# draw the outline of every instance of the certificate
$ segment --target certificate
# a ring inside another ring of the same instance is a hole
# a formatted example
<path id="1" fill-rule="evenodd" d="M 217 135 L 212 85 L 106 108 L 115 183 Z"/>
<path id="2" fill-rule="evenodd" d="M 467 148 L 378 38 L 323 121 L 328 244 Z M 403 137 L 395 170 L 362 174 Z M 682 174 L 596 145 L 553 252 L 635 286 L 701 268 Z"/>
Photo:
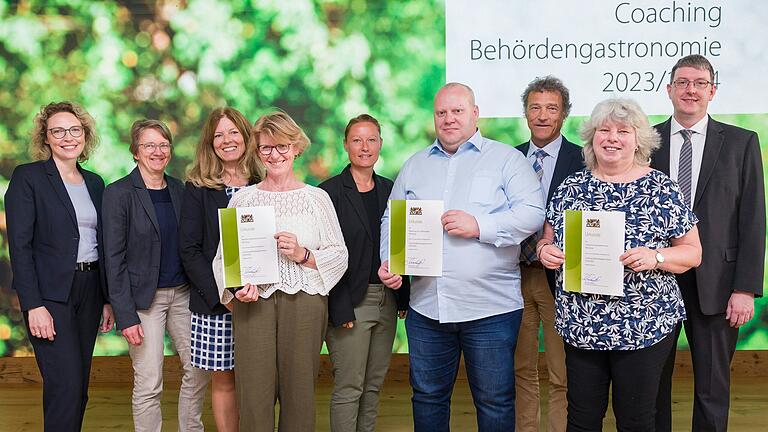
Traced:
<path id="1" fill-rule="evenodd" d="M 624 296 L 623 279 L 624 267 L 619 258 L 624 252 L 625 216 L 624 212 L 608 211 L 579 211 L 565 210 L 564 240 L 565 261 L 563 277 L 564 291 L 617 296 Z"/>
<path id="2" fill-rule="evenodd" d="M 266 284 L 279 282 L 278 258 L 277 245 L 274 236 L 276 232 L 276 227 L 274 207 L 268 206 L 261 207 L 244 207 L 219 209 L 219 225 L 223 262 L 222 270 L 225 287 L 240 287 L 247 283 L 256 284 Z"/>
<path id="3" fill-rule="evenodd" d="M 396 274 L 418 276 L 442 276 L 443 234 L 441 219 L 443 212 L 443 201 L 437 200 L 389 200 L 390 217 L 389 232 L 389 271 Z"/>

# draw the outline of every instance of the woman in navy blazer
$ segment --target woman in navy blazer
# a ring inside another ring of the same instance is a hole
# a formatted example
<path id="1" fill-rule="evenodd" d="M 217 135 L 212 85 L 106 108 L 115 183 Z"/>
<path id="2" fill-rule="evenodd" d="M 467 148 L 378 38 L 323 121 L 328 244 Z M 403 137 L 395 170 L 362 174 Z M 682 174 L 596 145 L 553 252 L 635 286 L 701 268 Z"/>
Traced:
<path id="1" fill-rule="evenodd" d="M 409 299 L 409 279 L 403 278 L 404 284 L 397 291 L 384 287 L 377 273 L 381 264 L 379 256 L 380 221 L 393 185 L 392 181 L 375 173 L 373 168 L 378 158 L 382 143 L 379 121 L 366 113 L 350 120 L 345 131 L 344 147 L 351 163 L 339 174 L 318 186 L 327 192 L 335 208 L 349 254 L 348 269 L 338 284 L 331 290 L 328 303 L 330 324 L 326 334 L 326 340 L 333 365 L 335 384 L 331 400 L 330 420 L 332 432 L 374 431 L 378 405 L 378 396 L 389 365 L 396 328 L 396 315 L 405 316 Z"/>
<path id="2" fill-rule="evenodd" d="M 5 198 L 5 206 L 11 265 L 13 273 L 12 287 L 16 290 L 43 381 L 44 427 L 46 431 L 80 431 L 86 406 L 91 360 L 100 319 L 102 332 L 109 331 L 113 325 L 112 310 L 107 301 L 106 287 L 99 263 L 103 257 L 100 213 L 104 182 L 98 175 L 82 168 L 78 163 L 86 160 L 98 143 L 93 119 L 82 107 L 70 102 L 49 103 L 35 116 L 31 146 L 32 156 L 39 161 L 18 166 L 14 171 Z"/>
<path id="3" fill-rule="evenodd" d="M 202 431 L 201 412 L 208 375 L 192 367 L 190 360 L 190 338 L 189 287 L 179 254 L 178 221 L 184 186 L 178 179 L 164 174 L 171 157 L 172 137 L 167 125 L 157 120 L 139 120 L 132 125 L 130 150 L 138 166 L 127 176 L 109 185 L 104 192 L 104 233 L 106 274 L 118 328 L 127 341 L 134 371 L 134 382 L 132 404 L 135 431 L 159 431 L 162 424 L 161 403 L 164 339 L 165 329 L 170 334 L 180 358 L 183 374 L 178 403 L 179 431 Z"/>
<path id="4" fill-rule="evenodd" d="M 238 431 L 239 418 L 235 394 L 234 359 L 234 344 L 231 312 L 219 302 L 218 290 L 212 268 L 212 261 L 216 254 L 219 242 L 218 209 L 227 207 L 230 197 L 241 188 L 258 182 L 260 177 L 254 149 L 248 149 L 251 135 L 250 122 L 238 111 L 229 107 L 222 107 L 214 110 L 208 117 L 203 127 L 193 163 L 189 171 L 181 210 L 180 227 L 180 254 L 191 287 L 189 307 L 192 313 L 191 356 L 193 366 L 211 372 L 212 382 L 212 404 L 217 430 L 223 432 Z"/>

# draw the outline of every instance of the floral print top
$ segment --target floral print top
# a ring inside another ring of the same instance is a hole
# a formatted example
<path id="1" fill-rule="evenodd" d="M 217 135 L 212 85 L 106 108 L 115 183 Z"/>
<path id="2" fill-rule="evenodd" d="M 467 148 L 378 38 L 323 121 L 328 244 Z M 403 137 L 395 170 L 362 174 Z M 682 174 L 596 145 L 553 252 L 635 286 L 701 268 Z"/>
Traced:
<path id="1" fill-rule="evenodd" d="M 624 297 L 564 292 L 562 269 L 557 271 L 556 306 L 556 329 L 565 342 L 577 348 L 599 350 L 635 350 L 653 345 L 672 332 L 676 324 L 685 318 L 684 304 L 674 274 L 659 270 L 636 272 L 624 267 Z M 613 183 L 600 180 L 586 169 L 570 175 L 558 188 L 552 198 L 547 211 L 547 220 L 554 228 L 554 244 L 563 249 L 564 210 L 619 211 L 625 212 L 625 250 L 641 246 L 656 249 L 670 247 L 670 239 L 683 237 L 699 220 L 683 202 L 682 195 L 676 183 L 660 171 L 654 170 L 634 181 L 626 183 Z"/>

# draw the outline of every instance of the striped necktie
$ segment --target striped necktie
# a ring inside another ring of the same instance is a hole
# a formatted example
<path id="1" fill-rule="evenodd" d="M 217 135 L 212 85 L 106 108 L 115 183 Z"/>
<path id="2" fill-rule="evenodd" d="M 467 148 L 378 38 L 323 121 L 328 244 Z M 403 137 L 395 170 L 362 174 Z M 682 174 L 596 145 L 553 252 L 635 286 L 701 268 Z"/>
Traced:
<path id="1" fill-rule="evenodd" d="M 683 144 L 680 153 L 678 175 L 678 183 L 682 193 L 684 202 L 689 208 L 692 208 L 692 199 L 691 195 L 692 183 L 692 145 L 691 138 L 693 131 L 685 129 L 680 131 L 680 133 L 683 138 Z"/>
<path id="2" fill-rule="evenodd" d="M 538 233 L 534 233 L 529 237 L 525 239 L 521 245 L 521 253 L 522 261 L 530 265 L 532 262 L 537 261 L 536 252 L 536 245 L 539 237 Z M 543 160 L 548 154 L 541 149 L 537 149 L 534 153 L 535 158 L 532 164 L 532 166 L 540 182 L 543 177 L 543 166 L 542 164 Z"/>

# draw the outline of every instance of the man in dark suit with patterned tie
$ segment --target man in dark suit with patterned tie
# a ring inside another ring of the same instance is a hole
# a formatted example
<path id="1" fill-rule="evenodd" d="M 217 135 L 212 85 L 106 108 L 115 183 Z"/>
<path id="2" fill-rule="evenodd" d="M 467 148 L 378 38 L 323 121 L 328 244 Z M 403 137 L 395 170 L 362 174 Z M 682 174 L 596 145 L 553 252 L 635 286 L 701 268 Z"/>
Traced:
<path id="1" fill-rule="evenodd" d="M 730 389 L 730 365 L 735 349 L 739 327 L 754 316 L 754 296 L 762 296 L 766 234 L 763 174 L 758 137 L 755 132 L 719 122 L 706 115 L 708 104 L 716 94 L 715 71 L 705 56 L 691 55 L 679 60 L 673 68 L 667 91 L 674 108 L 673 117 L 655 127 L 662 137 L 662 147 L 653 157 L 651 166 L 662 171 L 678 182 L 686 200 L 700 220 L 698 225 L 703 251 L 702 262 L 699 267 L 677 276 L 686 309 L 685 331 L 690 346 L 694 371 L 694 398 L 692 431 L 727 431 Z M 662 377 L 657 404 L 657 431 L 671 431 L 671 379 L 675 355 L 673 349 Z"/>
<path id="2" fill-rule="evenodd" d="M 523 315 L 515 355 L 516 395 L 516 432 L 538 432 L 540 412 L 538 367 L 537 369 L 539 324 L 543 322 L 545 352 L 549 377 L 548 432 L 566 431 L 567 403 L 566 397 L 567 383 L 563 342 L 554 329 L 554 272 L 544 269 L 536 257 L 535 248 L 537 237 L 535 233 L 521 245 L 521 287 L 524 303 Z M 568 90 L 558 78 L 548 76 L 536 79 L 529 84 L 522 95 L 523 106 L 528 126 L 531 132 L 531 140 L 516 147 L 527 157 L 540 180 L 547 202 L 559 185 L 567 176 L 584 167 L 583 155 L 580 147 L 568 141 L 561 133 L 562 125 L 570 110 L 571 106 Z"/>

